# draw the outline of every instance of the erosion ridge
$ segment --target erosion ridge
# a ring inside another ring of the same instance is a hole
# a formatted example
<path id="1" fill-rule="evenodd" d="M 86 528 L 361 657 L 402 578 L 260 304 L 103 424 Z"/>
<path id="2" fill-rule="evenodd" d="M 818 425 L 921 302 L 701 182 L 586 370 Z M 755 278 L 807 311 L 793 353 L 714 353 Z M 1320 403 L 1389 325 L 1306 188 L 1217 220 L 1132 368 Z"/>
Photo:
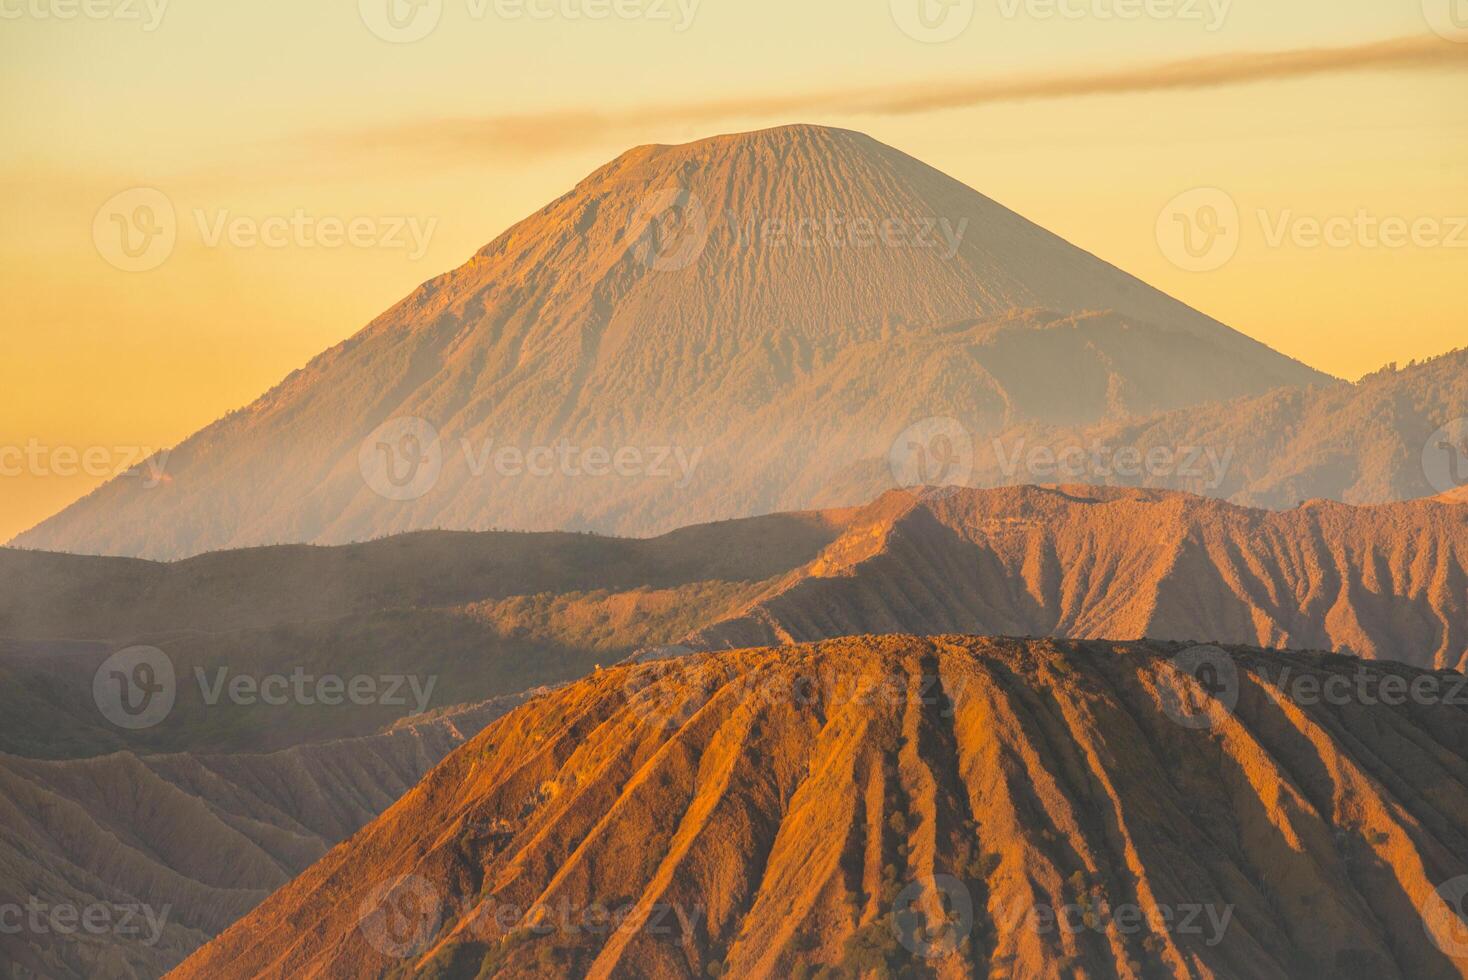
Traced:
<path id="1" fill-rule="evenodd" d="M 848 639 L 609 669 L 525 705 L 455 752 L 401 801 L 183 964 L 173 977 L 432 976 L 763 976 L 912 968 L 922 975 L 1291 977 L 1313 975 L 1432 978 L 1468 976 L 1434 890 L 1468 872 L 1468 714 L 1449 704 L 1322 703 L 1298 698 L 1281 673 L 1424 676 L 1408 668 L 1325 655 L 1233 648 L 1235 706 L 1177 674 L 1178 644 L 894 637 Z M 1045 910 L 1085 909 L 1084 928 L 1046 927 Z M 616 928 L 588 928 L 576 910 L 623 909 Z M 1146 910 L 1146 927 L 1114 913 L 1128 907 Z"/>

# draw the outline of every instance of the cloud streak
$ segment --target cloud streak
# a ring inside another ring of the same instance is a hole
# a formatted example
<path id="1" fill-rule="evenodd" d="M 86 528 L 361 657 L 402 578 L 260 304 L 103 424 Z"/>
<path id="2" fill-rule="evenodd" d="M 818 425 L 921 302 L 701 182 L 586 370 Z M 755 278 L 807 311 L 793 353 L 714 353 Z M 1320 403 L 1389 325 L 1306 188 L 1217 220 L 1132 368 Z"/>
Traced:
<path id="1" fill-rule="evenodd" d="M 903 116 L 1021 101 L 1209 89 L 1242 84 L 1305 78 L 1349 71 L 1468 68 L 1468 46 L 1432 37 L 1410 37 L 1346 47 L 1229 54 L 1123 69 L 938 82 L 906 87 L 857 87 L 781 95 L 644 106 L 612 112 L 561 111 L 534 115 L 498 115 L 407 123 L 321 137 L 334 148 L 389 150 L 445 156 L 533 155 L 572 149 L 616 136 L 633 136 L 654 127 L 678 124 L 710 125 L 731 120 L 790 118 L 798 114 Z"/>

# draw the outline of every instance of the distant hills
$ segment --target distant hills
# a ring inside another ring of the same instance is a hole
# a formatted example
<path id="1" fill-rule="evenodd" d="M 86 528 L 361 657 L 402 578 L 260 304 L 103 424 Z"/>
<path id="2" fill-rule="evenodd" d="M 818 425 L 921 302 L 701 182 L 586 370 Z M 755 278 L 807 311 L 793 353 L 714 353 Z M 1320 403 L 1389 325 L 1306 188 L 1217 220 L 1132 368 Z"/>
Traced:
<path id="1" fill-rule="evenodd" d="M 405 681 L 396 704 L 347 705 L 333 711 L 206 699 L 209 686 L 240 675 L 410 676 L 431 709 L 472 702 L 573 679 L 650 647 L 683 651 L 766 645 L 869 633 L 967 633 L 1123 640 L 1149 638 L 1326 650 L 1429 667 L 1468 667 L 1468 507 L 1446 498 L 1364 507 L 1319 501 L 1278 513 L 1170 491 L 1075 486 L 890 492 L 868 506 L 702 525 L 644 541 L 588 535 L 423 532 L 355 546 L 271 548 L 218 553 L 172 564 L 0 550 L 0 574 L 17 587 L 0 597 L 0 707 L 16 723 L 0 729 L 0 752 L 74 758 L 124 749 L 142 752 L 272 750 L 312 741 L 368 734 L 419 709 Z M 136 731 L 119 730 L 98 712 L 91 684 L 104 660 L 137 644 L 166 654 L 176 677 L 177 703 L 157 725 Z"/>
<path id="2" fill-rule="evenodd" d="M 0 754 L 0 903 L 24 907 L 30 902 L 133 909 L 127 924 L 101 935 L 27 930 L 0 933 L 0 956 L 10 967 L 57 980 L 159 976 L 390 805 L 450 751 L 525 698 L 517 697 L 453 710 L 435 718 L 367 736 L 298 747 L 269 754 L 139 756 L 126 751 L 84 760 L 44 761 Z"/>
<path id="3" fill-rule="evenodd" d="M 1361 508 L 1321 500 L 1279 513 L 1169 491 L 1060 486 L 936 491 L 925 497 L 895 490 L 850 518 L 843 533 L 813 561 L 783 578 L 736 616 L 684 639 L 694 649 L 744 647 L 866 633 L 974 633 L 1082 638 L 1211 641 L 1299 649 L 1321 649 L 1430 667 L 1461 669 L 1468 665 L 1468 507 L 1451 501 L 1425 500 Z"/>

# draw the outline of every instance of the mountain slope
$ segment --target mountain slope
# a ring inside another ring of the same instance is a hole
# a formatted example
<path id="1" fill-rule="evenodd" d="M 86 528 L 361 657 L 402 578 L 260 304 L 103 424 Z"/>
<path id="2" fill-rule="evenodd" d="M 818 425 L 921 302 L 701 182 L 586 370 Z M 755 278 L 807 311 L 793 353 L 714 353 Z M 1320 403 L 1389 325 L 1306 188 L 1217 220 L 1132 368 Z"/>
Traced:
<path id="1" fill-rule="evenodd" d="M 529 703 L 457 751 L 396 805 L 182 965 L 174 977 L 635 977 L 858 975 L 940 976 L 1457 977 L 1468 975 L 1468 946 L 1451 959 L 1423 931 L 1453 951 L 1455 918 L 1433 890 L 1468 873 L 1468 718 L 1457 706 L 1305 705 L 1280 688 L 1284 668 L 1322 680 L 1356 670 L 1348 659 L 1248 650 L 1217 653 L 1238 668 L 1233 711 L 1170 668 L 1177 646 L 888 636 L 614 669 Z M 1421 674 L 1388 665 L 1364 668 L 1410 681 Z"/>
<path id="2" fill-rule="evenodd" d="M 285 547 L 216 553 L 173 564 L 0 550 L 0 752 L 62 759 L 128 750 L 142 753 L 272 751 L 311 741 L 365 735 L 418 710 L 484 700 L 582 676 L 598 662 L 614 662 L 642 646 L 667 642 L 738 610 L 774 579 L 810 560 L 837 535 L 846 512 L 782 515 L 687 528 L 652 540 L 607 539 L 588 535 L 424 532 L 339 548 Z M 98 711 L 93 679 L 108 657 L 135 646 L 154 647 L 171 665 L 176 698 L 166 716 L 150 727 L 124 731 Z M 210 693 L 223 673 L 231 684 L 240 677 L 370 678 L 382 702 L 344 703 L 326 711 L 295 696 L 273 706 L 253 697 L 242 703 Z"/>
<path id="3" fill-rule="evenodd" d="M 0 751 L 59 759 L 112 752 L 267 751 L 310 741 L 367 734 L 414 710 L 413 705 L 346 705 L 328 713 L 303 705 L 209 703 L 198 676 L 293 674 L 383 677 L 405 674 L 433 687 L 428 705 L 442 708 L 570 680 L 645 648 L 671 644 L 710 649 L 816 640 L 851 634 L 961 632 L 1122 640 L 1143 637 L 1326 649 L 1424 666 L 1468 667 L 1468 508 L 1436 499 L 1366 508 L 1319 502 L 1281 513 L 1252 510 L 1177 492 L 1079 487 L 952 491 L 927 498 L 894 491 L 866 507 L 695 527 L 643 542 L 580 535 L 416 534 L 356 546 L 227 551 L 175 564 L 0 551 L 0 716 Z M 173 663 L 179 694 L 170 715 L 150 729 L 123 732 L 102 717 L 93 698 L 93 677 L 106 658 L 137 643 L 157 647 Z"/>
<path id="4" fill-rule="evenodd" d="M 1430 500 L 1362 508 L 1320 501 L 1286 512 L 1252 510 L 1182 493 L 1088 487 L 1023 487 L 942 492 L 929 499 L 895 490 L 864 511 L 817 559 L 784 577 L 737 616 L 684 639 L 694 649 L 724 649 L 865 633 L 979 633 L 1087 638 L 1210 641 L 1333 651 L 1430 667 L 1468 667 L 1468 514 L 1461 506 Z"/>
<path id="5" fill-rule="evenodd" d="M 717 518 L 807 507 L 852 459 L 884 459 L 899 433 L 921 418 L 952 415 L 980 433 L 1028 422 L 1077 425 L 1329 380 L 1148 287 L 911 157 L 855 132 L 796 126 L 687 144 L 634 148 L 487 246 L 461 268 L 425 284 L 350 340 L 316 358 L 258 401 L 203 430 L 170 453 L 161 485 L 120 477 L 16 541 L 30 548 L 159 557 L 286 541 L 337 543 L 427 527 L 603 530 L 644 534 Z M 411 492 L 383 484 L 391 464 Z M 406 417 L 411 430 L 379 428 Z M 506 448 L 532 460 L 499 460 Z"/>
<path id="6" fill-rule="evenodd" d="M 460 709 L 371 736 L 299 747 L 271 754 L 139 756 L 126 752 L 84 760 L 53 762 L 0 756 L 0 903 L 146 908 L 150 914 L 135 915 L 136 935 L 119 929 L 98 935 L 23 930 L 0 934 L 0 959 L 51 978 L 157 977 L 397 800 L 452 749 L 525 699 L 514 698 Z"/>
<path id="7" fill-rule="evenodd" d="M 1468 348 L 1399 369 L 1392 365 L 1357 382 L 1278 390 L 1253 398 L 1180 410 L 1145 418 L 1105 422 L 1078 430 L 1028 425 L 976 443 L 972 484 L 985 487 L 1056 480 L 1055 458 L 1070 448 L 1102 448 L 1101 466 L 1086 464 L 1066 477 L 1068 482 L 1151 486 L 1207 494 L 1251 506 L 1290 508 L 1304 500 L 1329 499 L 1358 504 L 1375 504 L 1434 496 L 1456 479 L 1468 490 L 1468 449 L 1460 449 L 1461 461 L 1452 461 L 1433 436 L 1444 426 L 1468 442 Z M 1163 466 L 1148 472 L 1115 473 L 1114 453 L 1125 448 L 1144 458 L 1156 451 L 1167 453 L 1194 446 L 1211 453 L 1205 466 Z M 868 486 L 874 477 L 868 472 L 852 481 L 856 486 Z"/>

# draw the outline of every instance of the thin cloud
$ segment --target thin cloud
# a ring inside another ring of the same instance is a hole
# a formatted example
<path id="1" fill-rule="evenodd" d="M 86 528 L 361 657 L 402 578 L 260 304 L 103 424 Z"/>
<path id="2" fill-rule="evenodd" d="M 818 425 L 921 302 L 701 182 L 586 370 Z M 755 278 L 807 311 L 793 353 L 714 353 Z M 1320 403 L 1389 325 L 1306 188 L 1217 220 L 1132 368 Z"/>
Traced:
<path id="1" fill-rule="evenodd" d="M 535 115 L 501 115 L 407 123 L 324 137 L 334 147 L 470 156 L 541 154 L 569 149 L 670 124 L 710 125 L 733 119 L 786 118 L 803 114 L 901 116 L 1019 101 L 1204 89 L 1364 70 L 1406 70 L 1468 67 L 1468 46 L 1432 37 L 1410 37 L 1347 47 L 1212 56 L 1129 69 L 935 83 L 908 87 L 860 87 L 772 96 L 644 106 L 615 112 L 562 111 Z"/>

